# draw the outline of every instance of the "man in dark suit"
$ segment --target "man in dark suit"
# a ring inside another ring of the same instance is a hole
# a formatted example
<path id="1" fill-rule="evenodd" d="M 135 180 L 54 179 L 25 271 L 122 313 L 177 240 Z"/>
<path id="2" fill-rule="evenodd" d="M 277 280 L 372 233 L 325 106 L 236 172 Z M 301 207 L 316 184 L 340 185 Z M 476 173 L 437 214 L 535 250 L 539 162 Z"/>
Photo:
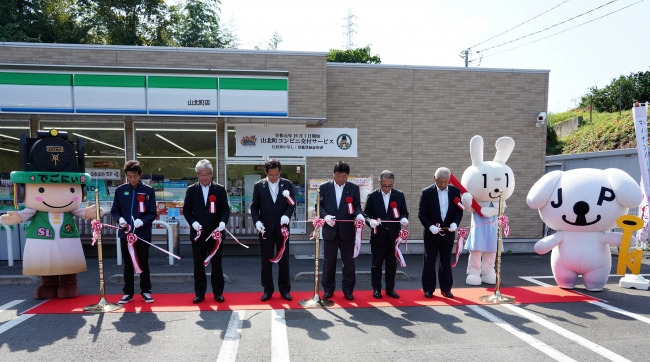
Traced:
<path id="1" fill-rule="evenodd" d="M 366 222 L 372 229 L 370 240 L 372 257 L 371 276 L 373 292 L 373 297 L 378 299 L 382 298 L 381 292 L 382 286 L 381 280 L 383 263 L 386 262 L 385 280 L 386 284 L 386 295 L 395 298 L 399 298 L 399 294 L 394 291 L 397 266 L 394 246 L 402 225 L 408 225 L 408 212 L 404 194 L 400 191 L 393 188 L 394 182 L 394 174 L 388 170 L 383 170 L 379 177 L 380 187 L 368 195 L 363 215 L 367 218 Z M 400 221 L 398 222 L 386 222 L 384 221 Z"/>
<path id="2" fill-rule="evenodd" d="M 354 219 L 364 220 L 360 203 L 360 191 L 358 186 L 347 181 L 350 170 L 349 164 L 339 161 L 334 168 L 333 181 L 328 181 L 320 186 L 320 215 L 324 217 L 326 223 L 322 230 L 324 245 L 324 259 L 322 283 L 324 291 L 323 299 L 328 299 L 332 297 L 335 289 L 335 280 L 337 253 L 340 249 L 343 279 L 342 288 L 345 298 L 350 301 L 354 300 L 353 292 L 356 281 L 354 260 L 353 258 L 355 243 Z M 348 222 L 336 222 L 346 220 Z"/>
<path id="3" fill-rule="evenodd" d="M 440 256 L 439 274 L 438 278 L 442 295 L 448 298 L 454 298 L 451 289 L 453 282 L 451 266 L 451 253 L 454 245 L 455 233 L 463 215 L 463 210 L 456 204 L 455 199 L 460 200 L 460 189 L 448 184 L 451 173 L 449 169 L 442 167 L 436 170 L 434 178 L 435 183 L 422 190 L 419 206 L 418 216 L 424 228 L 424 263 L 422 275 L 422 284 L 425 298 L 432 298 L 436 287 L 436 273 L 435 264 L 439 254 Z"/>
<path id="4" fill-rule="evenodd" d="M 270 299 L 274 291 L 274 285 L 271 259 L 282 249 L 284 238 L 281 231 L 283 225 L 289 230 L 290 218 L 295 209 L 295 201 L 294 186 L 292 182 L 280 177 L 281 163 L 275 159 L 270 159 L 264 163 L 267 177 L 257 182 L 254 187 L 252 202 L 250 207 L 252 219 L 259 233 L 261 256 L 261 281 L 264 291 L 261 301 L 266 301 Z M 278 286 L 282 299 L 292 301 L 289 268 L 289 239 L 284 246 L 283 254 L 278 262 L 279 266 L 278 277 Z"/>
<path id="5" fill-rule="evenodd" d="M 206 240 L 216 228 L 221 233 L 222 243 L 225 239 L 224 230 L 229 218 L 229 208 L 226 190 L 222 185 L 212 182 L 213 168 L 210 161 L 204 159 L 198 162 L 195 168 L 199 181 L 188 187 L 184 201 L 183 213 L 187 221 L 191 226 L 190 235 L 192 242 L 192 247 L 194 267 L 195 296 L 192 303 L 199 303 L 204 300 L 207 287 L 207 277 L 205 272 L 204 261 L 214 248 L 216 242 L 212 237 Z M 211 284 L 216 302 L 224 302 L 223 292 L 224 288 L 224 282 L 222 266 L 222 254 L 223 246 L 222 244 L 210 261 L 211 265 Z"/>

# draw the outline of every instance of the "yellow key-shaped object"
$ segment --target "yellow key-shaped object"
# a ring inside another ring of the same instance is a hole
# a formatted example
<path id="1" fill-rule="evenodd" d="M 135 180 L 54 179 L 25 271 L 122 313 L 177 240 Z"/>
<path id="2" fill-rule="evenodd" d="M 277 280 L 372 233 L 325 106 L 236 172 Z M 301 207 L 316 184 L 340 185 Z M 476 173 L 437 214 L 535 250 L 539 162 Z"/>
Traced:
<path id="1" fill-rule="evenodd" d="M 642 257 L 642 249 L 636 249 L 630 253 L 629 251 L 632 234 L 633 232 L 642 228 L 644 224 L 642 219 L 633 215 L 623 215 L 617 219 L 616 223 L 623 231 L 619 254 L 617 269 L 617 274 L 622 275 L 626 275 L 626 268 L 629 268 L 632 274 L 639 274 L 640 272 Z"/>

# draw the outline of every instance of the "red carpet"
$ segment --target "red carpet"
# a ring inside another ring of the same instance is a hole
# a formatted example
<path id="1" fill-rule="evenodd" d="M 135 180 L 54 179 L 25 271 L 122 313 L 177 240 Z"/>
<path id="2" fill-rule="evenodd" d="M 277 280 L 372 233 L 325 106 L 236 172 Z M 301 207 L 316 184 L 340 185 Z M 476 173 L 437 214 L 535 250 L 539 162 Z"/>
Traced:
<path id="1" fill-rule="evenodd" d="M 293 301 L 288 302 L 280 298 L 279 293 L 274 293 L 273 298 L 266 302 L 260 302 L 261 292 L 247 292 L 245 293 L 224 293 L 225 303 L 217 303 L 210 295 L 206 295 L 206 300 L 198 304 L 192 304 L 193 294 L 154 294 L 155 302 L 150 304 L 145 303 L 138 294 L 135 299 L 116 312 L 180 312 L 203 311 L 248 310 L 281 309 L 302 309 L 298 302 L 303 299 L 308 299 L 313 296 L 313 292 L 292 292 Z M 351 302 L 344 299 L 342 292 L 336 291 L 332 300 L 336 304 L 331 308 L 371 308 L 394 307 L 429 306 L 457 306 L 483 304 L 488 304 L 478 300 L 480 296 L 493 294 L 494 289 L 482 288 L 458 288 L 453 290 L 456 299 L 449 299 L 442 297 L 437 290 L 433 299 L 425 299 L 421 290 L 396 290 L 400 295 L 399 300 L 384 296 L 380 299 L 372 298 L 372 290 L 355 291 L 355 300 Z M 501 295 L 515 297 L 518 304 L 557 303 L 598 301 L 591 297 L 556 287 L 547 287 L 534 286 L 528 287 L 501 288 Z M 83 295 L 76 298 L 68 299 L 51 299 L 26 312 L 28 314 L 61 314 L 84 313 L 83 307 L 99 302 L 99 295 Z M 122 295 L 109 295 L 105 298 L 110 302 L 116 303 Z"/>

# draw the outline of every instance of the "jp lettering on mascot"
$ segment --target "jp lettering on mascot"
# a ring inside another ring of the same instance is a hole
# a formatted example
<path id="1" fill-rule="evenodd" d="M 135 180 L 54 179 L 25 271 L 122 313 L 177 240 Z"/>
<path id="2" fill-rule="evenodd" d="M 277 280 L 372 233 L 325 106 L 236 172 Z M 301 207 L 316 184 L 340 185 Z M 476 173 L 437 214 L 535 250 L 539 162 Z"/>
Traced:
<path id="1" fill-rule="evenodd" d="M 497 249 L 498 230 L 494 225 L 497 220 L 499 211 L 499 194 L 502 192 L 504 210 L 506 206 L 505 202 L 512 194 L 515 187 L 515 178 L 512 170 L 506 163 L 514 148 L 516 142 L 510 137 L 500 137 L 495 144 L 497 150 L 493 161 L 483 161 L 484 142 L 482 136 L 476 135 L 470 141 L 470 152 L 472 165 L 465 170 L 460 182 L 465 191 L 462 196 L 462 203 L 466 212 L 471 212 L 471 229 L 466 246 L 469 252 L 466 284 L 470 285 L 491 284 L 496 284 L 495 261 Z"/>
<path id="2" fill-rule="evenodd" d="M 557 232 L 538 241 L 535 245 L 535 251 L 539 254 L 544 254 L 551 250 L 551 267 L 558 286 L 565 289 L 573 289 L 577 283 L 578 275 L 582 275 L 583 283 L 588 291 L 601 291 L 607 283 L 611 268 L 612 260 L 609 245 L 620 246 L 622 233 L 608 231 L 616 227 L 616 219 L 628 213 L 628 209 L 639 206 L 642 200 L 642 192 L 635 180 L 622 170 L 612 168 L 604 170 L 585 168 L 566 171 L 553 171 L 545 175 L 536 182 L 528 193 L 527 200 L 528 206 L 539 210 L 540 215 L 545 224 Z"/>
<path id="3" fill-rule="evenodd" d="M 14 184 L 14 200 L 16 207 L 23 202 L 26 208 L 18 212 L 10 212 L 0 217 L 0 222 L 5 225 L 12 225 L 22 223 L 32 219 L 27 231 L 23 260 L 23 274 L 41 276 L 42 280 L 41 284 L 34 292 L 35 299 L 71 298 L 79 295 L 76 273 L 87 271 L 85 256 L 81 245 L 80 236 L 73 216 L 89 220 L 96 216 L 96 205 L 81 209 L 80 207 L 86 196 L 86 186 L 90 181 L 90 176 L 85 173 L 83 140 L 77 139 L 76 154 L 72 141 L 67 141 L 67 133 L 53 129 L 49 131 L 38 131 L 38 138 L 27 138 L 23 134 L 19 146 L 21 170 L 12 172 L 9 177 Z"/>

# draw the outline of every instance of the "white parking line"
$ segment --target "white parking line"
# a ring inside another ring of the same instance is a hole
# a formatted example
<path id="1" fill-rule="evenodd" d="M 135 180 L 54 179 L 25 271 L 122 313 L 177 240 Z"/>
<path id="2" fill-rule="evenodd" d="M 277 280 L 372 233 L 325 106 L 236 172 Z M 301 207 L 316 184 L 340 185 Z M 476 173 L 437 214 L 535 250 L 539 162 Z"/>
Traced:
<path id="1" fill-rule="evenodd" d="M 604 357 L 612 361 L 629 361 L 629 360 L 601 346 L 565 329 L 546 320 L 520 307 L 504 304 L 501 306 L 520 315 L 557 333 L 562 336 L 579 344 Z"/>
<path id="2" fill-rule="evenodd" d="M 233 311 L 225 334 L 217 360 L 217 362 L 227 362 L 236 360 L 243 321 L 246 312 L 242 310 L 240 311 Z"/>
<path id="3" fill-rule="evenodd" d="M 1 306 L 0 307 L 0 312 L 2 312 L 8 309 L 25 301 L 26 300 L 14 300 L 14 301 L 7 303 Z"/>
<path id="4" fill-rule="evenodd" d="M 284 308 L 279 310 L 273 310 L 271 314 L 271 361 L 277 362 L 282 361 L 282 362 L 290 360 L 289 353 L 287 331 L 286 327 L 285 312 Z"/>
<path id="5" fill-rule="evenodd" d="M 471 305 L 467 307 L 479 314 L 528 344 L 557 361 L 575 361 L 575 360 L 557 350 L 541 341 L 520 330 L 479 306 Z"/>
<path id="6" fill-rule="evenodd" d="M 23 314 L 14 319 L 4 323 L 4 324 L 0 325 L 0 334 L 1 334 L 15 326 L 30 318 L 34 316 L 33 314 Z"/>

